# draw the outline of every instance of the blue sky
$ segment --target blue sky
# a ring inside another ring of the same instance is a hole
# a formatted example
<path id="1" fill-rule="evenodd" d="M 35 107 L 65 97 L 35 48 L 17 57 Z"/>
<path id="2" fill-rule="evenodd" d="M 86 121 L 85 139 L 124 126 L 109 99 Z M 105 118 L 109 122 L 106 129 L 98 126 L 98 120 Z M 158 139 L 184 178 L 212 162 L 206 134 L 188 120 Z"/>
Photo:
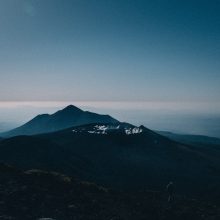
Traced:
<path id="1" fill-rule="evenodd" d="M 220 0 L 214 0 L 88 0 L 0 0 L 0 131 L 12 128 L 25 122 L 40 113 L 52 113 L 70 104 L 74 104 L 84 109 L 104 114 L 110 114 L 120 120 L 130 122 L 138 125 L 143 124 L 151 129 L 162 130 L 167 130 L 180 133 L 201 134 L 220 137 L 220 35 Z"/>
<path id="2" fill-rule="evenodd" d="M 0 101 L 126 101 L 133 102 L 144 101 L 167 102 L 197 102 L 220 103 L 220 72 L 220 4 L 219 0 L 206 1 L 148 0 L 142 1 L 136 0 L 20 0 L 0 0 Z"/>

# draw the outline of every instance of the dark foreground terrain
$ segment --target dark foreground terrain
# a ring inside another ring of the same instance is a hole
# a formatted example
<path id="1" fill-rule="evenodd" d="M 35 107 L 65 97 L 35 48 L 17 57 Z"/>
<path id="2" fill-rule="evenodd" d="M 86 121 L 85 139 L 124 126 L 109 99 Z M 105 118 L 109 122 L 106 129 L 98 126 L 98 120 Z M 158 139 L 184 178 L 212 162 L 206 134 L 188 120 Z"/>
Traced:
<path id="1" fill-rule="evenodd" d="M 205 137 L 186 137 L 183 141 L 161 135 L 143 126 L 138 127 L 127 123 L 122 123 L 109 116 L 85 112 L 73 106 L 68 107 L 52 115 L 41 115 L 22 126 L 9 132 L 0 142 L 0 197 L 0 220 L 76 220 L 173 220 L 197 220 L 204 219 L 211 220 L 220 219 L 220 149 L 216 140 Z M 175 188 L 175 198 L 171 204 L 167 202 L 167 194 L 165 187 L 169 181 L 173 181 Z M 23 133 L 23 136 L 15 136 Z M 11 167 L 3 164 L 11 164 Z"/>
<path id="2" fill-rule="evenodd" d="M 82 182 L 77 179 L 73 178 L 53 172 L 48 172 L 37 170 L 31 170 L 24 172 L 4 164 L 0 164 L 0 220 L 12 220 L 16 219 L 21 220 L 29 220 L 45 218 L 60 220 L 80 220 L 78 219 L 87 220 L 93 219 L 96 220 L 128 220 L 151 219 L 149 220 L 160 219 L 166 220 L 175 219 L 181 220 L 200 219 L 214 220 L 220 219 L 220 206 L 199 200 L 176 195 L 174 201 L 170 204 L 166 201 L 167 197 L 166 192 L 160 192 L 150 191 L 130 193 L 123 193 L 107 189 L 88 182 Z"/>
<path id="3" fill-rule="evenodd" d="M 113 188 L 117 190 L 144 190 L 149 189 L 157 191 L 164 190 L 164 186 L 171 180 L 178 186 L 178 194 L 190 196 L 198 196 L 205 197 L 209 200 L 216 200 L 220 201 L 220 148 L 186 145 L 173 141 L 154 132 L 142 126 L 138 128 L 128 124 L 121 124 L 117 125 L 109 124 L 90 124 L 81 126 L 69 128 L 58 132 L 34 136 L 19 136 L 6 139 L 0 141 L 0 161 L 4 163 L 12 165 L 23 170 L 37 169 L 51 171 L 51 170 L 68 175 L 78 177 L 79 179 L 97 183 L 108 188 Z M 139 133 L 126 134 L 126 131 L 134 131 L 143 131 Z"/>

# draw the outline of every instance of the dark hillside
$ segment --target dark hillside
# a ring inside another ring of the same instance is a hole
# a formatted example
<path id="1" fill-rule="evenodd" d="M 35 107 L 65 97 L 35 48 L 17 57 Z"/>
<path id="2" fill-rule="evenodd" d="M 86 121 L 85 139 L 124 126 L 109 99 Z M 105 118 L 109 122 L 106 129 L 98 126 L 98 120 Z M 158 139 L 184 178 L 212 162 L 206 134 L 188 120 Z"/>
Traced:
<path id="1" fill-rule="evenodd" d="M 53 133 L 35 136 L 23 136 L 6 139 L 0 142 L 0 160 L 24 169 L 33 169 L 55 170 L 70 175 L 75 175 L 84 180 L 90 181 L 113 188 L 126 190 L 145 189 L 162 190 L 167 183 L 171 180 L 175 182 L 178 187 L 178 193 L 199 196 L 214 196 L 219 198 L 220 192 L 219 188 L 220 178 L 220 161 L 219 163 L 220 151 L 210 149 L 210 152 L 216 152 L 207 154 L 193 146 L 178 143 L 157 134 L 150 130 L 143 127 L 138 128 L 124 123 L 121 128 L 113 129 L 117 125 L 107 124 L 92 125 L 80 126 Z M 141 133 L 129 133 L 133 131 Z M 129 135 L 124 132 L 126 131 Z"/>
<path id="2" fill-rule="evenodd" d="M 48 218 L 56 220 L 62 219 L 63 220 L 103 220 L 107 219 L 130 220 L 136 219 L 137 220 L 149 219 L 154 220 L 183 220 L 187 219 L 192 220 L 210 219 L 217 220 L 220 216 L 220 210 L 218 205 L 175 195 L 175 200 L 171 203 L 167 203 L 166 199 L 167 195 L 162 192 L 148 191 L 133 193 L 123 193 L 105 188 L 89 182 L 83 182 L 75 178 L 53 172 L 49 172 L 38 170 L 29 170 L 25 172 L 0 163 L 0 216 L 1 220 L 20 220 L 30 220 L 44 218 Z"/>

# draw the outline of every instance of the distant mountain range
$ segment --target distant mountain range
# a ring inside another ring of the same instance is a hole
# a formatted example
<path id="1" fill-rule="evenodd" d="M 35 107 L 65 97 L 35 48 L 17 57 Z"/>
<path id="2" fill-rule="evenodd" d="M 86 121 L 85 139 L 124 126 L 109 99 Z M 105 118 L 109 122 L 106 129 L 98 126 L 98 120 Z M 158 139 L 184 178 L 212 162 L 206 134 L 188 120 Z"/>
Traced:
<path id="1" fill-rule="evenodd" d="M 59 171 L 65 174 L 77 176 L 81 179 L 98 183 L 109 187 L 123 190 L 140 189 L 147 189 L 164 190 L 165 185 L 170 181 L 174 181 L 178 192 L 186 194 L 214 196 L 220 198 L 220 149 L 218 146 L 212 147 L 194 145 L 181 143 L 161 135 L 143 126 L 137 127 L 127 123 L 122 123 L 115 119 L 107 115 L 101 115 L 83 111 L 73 106 L 69 106 L 64 109 L 52 115 L 44 115 L 38 116 L 26 124 L 5 134 L 5 136 L 17 136 L 0 140 L 0 161 L 11 164 L 19 168 L 26 169 L 38 169 Z"/>
<path id="2" fill-rule="evenodd" d="M 33 135 L 43 133 L 47 133 L 56 131 L 75 126 L 92 123 L 118 123 L 119 121 L 115 119 L 108 115 L 102 115 L 86 111 L 84 111 L 72 105 L 70 105 L 65 108 L 51 115 L 47 114 L 45 114 L 39 115 L 34 118 L 25 124 L 19 127 L 9 131 L 0 134 L 1 137 L 9 137 L 21 135 Z"/>
<path id="3" fill-rule="evenodd" d="M 178 134 L 174 133 L 165 131 L 156 131 L 156 132 L 173 140 L 183 143 L 187 144 L 200 145 L 219 145 L 220 147 L 220 139 L 218 138 L 212 137 L 201 135 L 196 135 Z"/>

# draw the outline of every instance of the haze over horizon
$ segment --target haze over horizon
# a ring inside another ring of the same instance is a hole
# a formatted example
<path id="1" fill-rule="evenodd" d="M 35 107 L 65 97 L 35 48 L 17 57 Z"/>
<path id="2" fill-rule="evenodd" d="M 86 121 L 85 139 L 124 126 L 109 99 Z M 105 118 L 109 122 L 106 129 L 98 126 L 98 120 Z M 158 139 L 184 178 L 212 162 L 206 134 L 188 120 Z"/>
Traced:
<path id="1" fill-rule="evenodd" d="M 81 106 L 102 113 L 108 113 L 122 120 L 126 120 L 133 123 L 146 125 L 153 129 L 164 129 L 179 132 L 205 134 L 212 136 L 220 136 L 220 95 L 220 60 L 220 0 L 189 1 L 161 0 L 116 0 L 36 0 L 1 0 L 0 5 L 0 106 L 0 122 L 20 124 L 40 113 L 53 112 L 65 104 L 51 104 L 53 102 L 69 104 L 81 102 Z M 50 104 L 38 105 L 44 101 Z M 6 105 L 15 102 L 21 102 L 18 104 Z"/>
<path id="2" fill-rule="evenodd" d="M 220 113 L 215 110 L 219 108 L 218 105 L 210 107 L 205 103 L 197 103 L 193 105 L 190 103 L 181 103 L 171 102 L 167 103 L 155 102 L 0 102 L 0 132 L 6 131 L 12 129 L 25 123 L 38 115 L 47 113 L 52 114 L 57 111 L 62 109 L 68 105 L 72 104 L 82 109 L 82 110 L 94 112 L 102 114 L 109 114 L 120 121 L 127 122 L 137 125 L 143 125 L 154 130 L 161 130 L 185 134 L 204 135 L 216 137 L 220 137 Z M 201 110 L 197 111 L 199 107 Z"/>

